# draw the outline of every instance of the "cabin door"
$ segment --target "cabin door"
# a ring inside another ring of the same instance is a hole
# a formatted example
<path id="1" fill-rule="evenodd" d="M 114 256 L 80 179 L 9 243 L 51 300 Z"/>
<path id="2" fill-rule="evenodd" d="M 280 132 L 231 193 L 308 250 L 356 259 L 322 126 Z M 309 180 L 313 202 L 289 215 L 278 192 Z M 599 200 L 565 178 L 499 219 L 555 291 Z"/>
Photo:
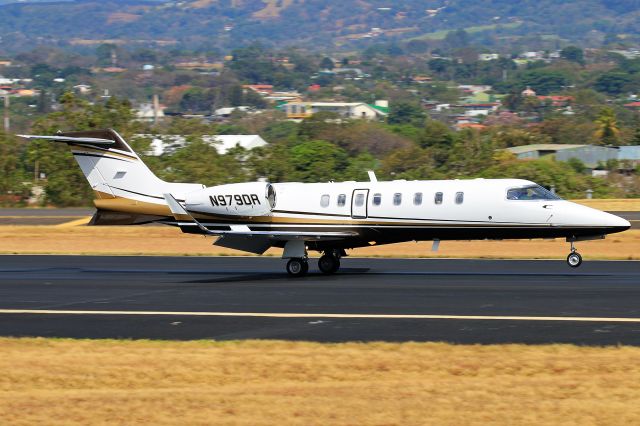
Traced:
<path id="1" fill-rule="evenodd" d="M 367 218 L 367 210 L 369 189 L 357 189 L 353 191 L 352 199 L 351 214 L 352 218 L 357 219 Z"/>

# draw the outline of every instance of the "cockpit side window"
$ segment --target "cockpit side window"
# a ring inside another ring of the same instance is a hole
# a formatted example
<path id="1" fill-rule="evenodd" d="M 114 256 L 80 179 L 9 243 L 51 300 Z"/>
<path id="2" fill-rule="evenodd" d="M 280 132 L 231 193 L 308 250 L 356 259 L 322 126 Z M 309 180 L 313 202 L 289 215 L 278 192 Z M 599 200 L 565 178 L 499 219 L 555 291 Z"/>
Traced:
<path id="1" fill-rule="evenodd" d="M 507 200 L 562 200 L 557 195 L 538 185 L 531 185 L 527 186 L 515 188 L 511 188 L 507 190 Z"/>

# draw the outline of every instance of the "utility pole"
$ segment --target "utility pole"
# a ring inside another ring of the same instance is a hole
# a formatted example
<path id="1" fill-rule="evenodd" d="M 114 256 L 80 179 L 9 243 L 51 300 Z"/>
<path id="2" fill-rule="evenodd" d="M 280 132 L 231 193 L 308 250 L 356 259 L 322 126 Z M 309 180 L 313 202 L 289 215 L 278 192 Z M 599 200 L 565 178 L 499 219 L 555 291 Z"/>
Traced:
<path id="1" fill-rule="evenodd" d="M 5 133 L 9 133 L 10 131 L 10 118 L 9 113 L 10 103 L 10 99 L 8 94 L 7 93 L 4 97 L 4 129 Z"/>
<path id="2" fill-rule="evenodd" d="M 159 118 L 159 98 L 157 94 L 153 94 L 153 120 L 154 124 L 158 124 Z"/>

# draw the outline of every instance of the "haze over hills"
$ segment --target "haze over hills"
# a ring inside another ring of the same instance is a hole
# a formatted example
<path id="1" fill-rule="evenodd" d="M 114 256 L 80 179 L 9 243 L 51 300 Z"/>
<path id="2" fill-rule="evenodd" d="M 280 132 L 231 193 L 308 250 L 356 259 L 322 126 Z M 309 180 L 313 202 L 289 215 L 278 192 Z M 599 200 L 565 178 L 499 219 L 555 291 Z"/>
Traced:
<path id="1" fill-rule="evenodd" d="M 375 42 L 388 42 L 416 39 L 428 40 L 442 38 L 447 30 L 465 29 L 472 35 L 474 44 L 499 47 L 507 39 L 522 37 L 539 37 L 546 42 L 563 40 L 585 46 L 599 46 L 607 38 L 618 37 L 622 40 L 633 40 L 638 38 L 640 25 L 640 0 L 578 0 L 559 2 L 551 0 L 479 0 L 471 2 L 460 0 L 407 0 L 400 2 L 388 0 L 362 0 L 346 2 L 342 0 L 307 1 L 303 0 L 212 0 L 156 1 L 127 0 L 97 1 L 88 0 L 51 2 L 32 0 L 19 2 L 0 0 L 0 51 L 10 51 L 45 41 L 50 43 L 82 45 L 97 40 L 119 40 L 195 46 L 205 44 L 221 48 L 235 47 L 256 40 L 275 45 L 303 45 L 307 47 L 358 47 Z"/>

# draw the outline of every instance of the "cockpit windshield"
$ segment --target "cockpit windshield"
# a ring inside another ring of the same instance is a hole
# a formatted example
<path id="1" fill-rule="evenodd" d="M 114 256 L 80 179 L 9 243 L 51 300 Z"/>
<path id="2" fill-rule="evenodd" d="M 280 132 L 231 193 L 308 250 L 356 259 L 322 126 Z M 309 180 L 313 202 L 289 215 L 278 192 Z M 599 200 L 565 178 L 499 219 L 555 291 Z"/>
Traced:
<path id="1" fill-rule="evenodd" d="M 538 185 L 532 185 L 516 188 L 508 189 L 507 194 L 507 200 L 561 200 L 557 195 L 546 189 Z"/>

